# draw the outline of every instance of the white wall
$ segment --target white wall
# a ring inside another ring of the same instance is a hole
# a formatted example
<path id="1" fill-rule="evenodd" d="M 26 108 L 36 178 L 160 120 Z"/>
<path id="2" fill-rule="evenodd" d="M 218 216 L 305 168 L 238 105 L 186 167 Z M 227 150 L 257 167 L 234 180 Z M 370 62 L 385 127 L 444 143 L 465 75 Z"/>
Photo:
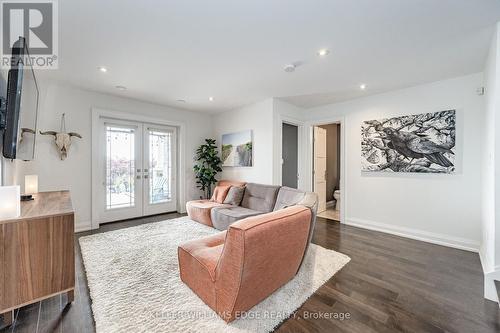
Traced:
<path id="1" fill-rule="evenodd" d="M 211 119 L 210 115 L 194 112 L 185 111 L 124 98 L 92 92 L 61 85 L 56 83 L 42 83 L 38 128 L 42 130 L 59 130 L 62 113 L 66 113 L 66 120 L 67 130 L 80 133 L 84 139 L 75 139 L 65 162 L 60 160 L 52 138 L 47 136 L 38 136 L 35 160 L 31 162 L 17 162 L 16 174 L 19 182 L 23 186 L 24 175 L 34 173 L 39 175 L 39 187 L 41 191 L 68 189 L 72 192 L 73 203 L 76 213 L 76 230 L 90 229 L 91 218 L 91 108 L 135 113 L 160 119 L 186 123 L 185 164 L 186 184 L 186 200 L 199 198 L 200 193 L 196 188 L 194 176 L 192 171 L 194 151 L 204 140 L 212 135 Z"/>
<path id="2" fill-rule="evenodd" d="M 493 280 L 500 278 L 500 167 L 500 90 L 500 25 L 499 23 L 492 39 L 484 72 L 485 80 L 485 124 L 483 132 L 483 168 L 482 172 L 483 176 L 482 209 L 482 245 L 480 250 L 481 258 L 485 275 L 485 296 L 490 299 L 496 300 L 497 296 Z"/>
<path id="3" fill-rule="evenodd" d="M 345 219 L 346 223 L 385 231 L 434 242 L 477 251 L 481 238 L 480 218 L 481 214 L 481 138 L 484 115 L 483 108 L 483 97 L 476 95 L 476 89 L 484 84 L 482 74 L 472 75 L 367 97 L 342 103 L 324 106 L 308 110 L 306 112 L 308 121 L 321 121 L 334 117 L 344 117 L 345 121 Z M 440 111 L 449 109 L 457 109 L 457 172 L 453 175 L 361 173 L 361 134 L 360 127 L 363 121 L 367 120 L 411 114 Z"/>
<path id="4" fill-rule="evenodd" d="M 214 115 L 213 119 L 214 135 L 220 151 L 222 134 L 232 133 L 247 130 L 253 130 L 253 167 L 224 167 L 222 174 L 218 176 L 219 179 L 242 180 L 242 181 L 269 184 L 273 184 L 273 99 L 267 99 L 265 100 L 242 108 L 221 113 Z"/>

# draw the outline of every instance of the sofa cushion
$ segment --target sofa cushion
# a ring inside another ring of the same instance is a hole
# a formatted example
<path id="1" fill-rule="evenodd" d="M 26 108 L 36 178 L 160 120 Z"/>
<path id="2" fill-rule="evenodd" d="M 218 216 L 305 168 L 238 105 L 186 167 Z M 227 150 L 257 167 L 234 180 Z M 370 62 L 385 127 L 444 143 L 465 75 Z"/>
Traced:
<path id="1" fill-rule="evenodd" d="M 212 223 L 214 227 L 220 230 L 225 230 L 232 224 L 237 221 L 248 217 L 257 215 L 262 214 L 262 212 L 242 207 L 235 206 L 227 208 L 225 207 L 216 208 L 212 209 L 211 213 L 211 217 Z"/>
<path id="2" fill-rule="evenodd" d="M 227 185 L 240 187 L 244 187 L 246 184 L 246 182 L 237 181 L 227 180 L 222 180 L 218 181 L 217 185 L 221 185 L 223 186 Z"/>
<path id="3" fill-rule="evenodd" d="M 295 189 L 288 187 L 281 187 L 278 193 L 275 205 L 273 211 L 279 210 L 295 205 L 303 199 L 306 192 Z"/>
<path id="4" fill-rule="evenodd" d="M 227 194 L 231 187 L 231 185 L 219 185 L 215 187 L 211 200 L 212 201 L 219 203 L 223 203 L 227 195 Z"/>
<path id="5" fill-rule="evenodd" d="M 186 209 L 189 217 L 193 220 L 211 227 L 213 227 L 211 219 L 211 210 L 215 207 L 231 207 L 231 205 L 223 204 L 207 200 L 194 200 L 186 203 Z"/>
<path id="6" fill-rule="evenodd" d="M 257 184 L 253 183 L 248 183 L 246 187 L 244 196 L 241 205 L 242 207 L 257 211 L 264 212 L 271 212 L 275 205 L 277 193 L 280 187 L 278 186 Z"/>
<path id="7" fill-rule="evenodd" d="M 229 190 L 223 203 L 238 206 L 241 204 L 245 190 L 245 188 L 243 187 L 232 186 Z"/>

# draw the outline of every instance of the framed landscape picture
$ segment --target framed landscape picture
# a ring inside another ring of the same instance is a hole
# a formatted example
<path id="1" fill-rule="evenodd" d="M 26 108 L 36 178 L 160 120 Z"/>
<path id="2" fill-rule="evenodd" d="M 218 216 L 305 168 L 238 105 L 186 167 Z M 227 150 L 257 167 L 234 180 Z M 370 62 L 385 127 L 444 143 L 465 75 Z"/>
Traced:
<path id="1" fill-rule="evenodd" d="M 222 156 L 223 166 L 230 167 L 249 167 L 253 166 L 253 150 L 252 131 L 250 130 L 235 133 L 225 134 L 222 135 Z"/>
<path id="2" fill-rule="evenodd" d="M 447 110 L 445 111 L 366 121 L 362 124 L 361 133 L 361 145 L 362 171 L 429 173 L 451 173 L 455 172 L 456 110 Z"/>

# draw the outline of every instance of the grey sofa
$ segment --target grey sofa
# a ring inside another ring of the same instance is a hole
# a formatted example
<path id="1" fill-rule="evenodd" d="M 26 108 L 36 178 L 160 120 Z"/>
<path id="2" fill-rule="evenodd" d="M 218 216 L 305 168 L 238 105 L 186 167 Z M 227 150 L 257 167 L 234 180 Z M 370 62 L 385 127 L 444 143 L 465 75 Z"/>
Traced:
<path id="1" fill-rule="evenodd" d="M 318 202 L 316 194 L 287 187 L 252 183 L 248 183 L 245 187 L 244 195 L 240 206 L 230 205 L 223 205 L 219 207 L 213 207 L 210 213 L 213 226 L 220 230 L 227 230 L 229 226 L 237 221 L 248 217 L 276 211 L 291 206 L 299 204 L 310 208 L 312 213 L 312 218 L 309 239 L 310 242 L 315 225 Z"/>
<path id="2" fill-rule="evenodd" d="M 214 207 L 211 212 L 211 218 L 214 227 L 220 230 L 225 230 L 233 223 L 244 218 L 270 212 L 273 211 L 276 200 L 280 187 L 278 186 L 249 183 L 246 185 L 244 195 L 240 206 L 220 207 Z"/>

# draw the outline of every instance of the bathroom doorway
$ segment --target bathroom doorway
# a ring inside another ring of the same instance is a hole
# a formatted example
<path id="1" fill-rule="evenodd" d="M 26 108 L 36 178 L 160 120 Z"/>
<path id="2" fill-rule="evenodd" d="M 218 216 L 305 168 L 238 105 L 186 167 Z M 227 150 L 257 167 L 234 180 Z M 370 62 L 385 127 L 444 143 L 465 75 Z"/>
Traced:
<path id="1" fill-rule="evenodd" d="M 313 178 L 312 180 L 314 192 L 318 195 L 319 200 L 318 211 L 318 216 L 331 220 L 341 222 L 341 127 L 341 123 L 330 123 L 328 124 L 313 126 Z"/>

